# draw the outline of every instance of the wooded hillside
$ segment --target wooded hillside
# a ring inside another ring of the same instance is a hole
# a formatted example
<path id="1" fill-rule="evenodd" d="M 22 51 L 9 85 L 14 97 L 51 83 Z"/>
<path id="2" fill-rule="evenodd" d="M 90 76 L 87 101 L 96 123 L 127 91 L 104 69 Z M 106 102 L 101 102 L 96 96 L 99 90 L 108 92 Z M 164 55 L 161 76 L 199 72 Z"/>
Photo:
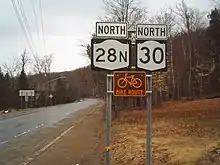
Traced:
<path id="1" fill-rule="evenodd" d="M 173 99 L 186 99 L 212 97 L 220 95 L 220 6 L 217 4 L 212 10 L 207 13 L 201 12 L 197 9 L 189 7 L 184 0 L 176 4 L 175 8 L 162 9 L 159 13 L 153 16 L 148 19 L 147 8 L 133 0 L 103 0 L 106 12 L 106 17 L 100 19 L 104 21 L 124 21 L 129 23 L 129 29 L 134 29 L 137 23 L 163 23 L 167 24 L 169 32 L 169 37 L 167 42 L 168 72 L 162 72 L 152 73 L 153 77 L 153 104 L 161 104 L 162 101 Z M 71 102 L 83 97 L 94 97 L 105 98 L 106 90 L 106 72 L 99 72 L 91 71 L 90 66 L 72 71 L 57 73 L 50 72 L 53 56 L 48 55 L 41 58 L 35 55 L 33 59 L 28 57 L 25 50 L 18 62 L 14 60 L 11 66 L 5 64 L 1 67 L 0 74 L 0 109 L 11 108 L 20 108 L 21 101 L 18 95 L 18 89 L 36 89 L 36 95 L 33 99 L 34 103 L 33 106 L 44 106 Z M 136 106 L 140 107 L 145 105 L 145 98 L 119 98 L 114 97 L 114 110 L 129 108 Z M 25 71 L 28 61 L 33 66 L 34 74 L 27 75 Z M 84 45 L 86 55 L 91 58 L 91 44 Z M 50 94 L 54 95 L 52 99 L 48 98 Z"/>

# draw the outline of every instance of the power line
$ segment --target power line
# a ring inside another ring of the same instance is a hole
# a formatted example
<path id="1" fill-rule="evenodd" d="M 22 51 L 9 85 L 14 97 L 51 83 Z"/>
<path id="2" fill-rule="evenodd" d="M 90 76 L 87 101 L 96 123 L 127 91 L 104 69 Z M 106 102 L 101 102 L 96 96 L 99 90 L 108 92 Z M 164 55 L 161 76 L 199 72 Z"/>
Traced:
<path id="1" fill-rule="evenodd" d="M 25 28 L 23 24 L 23 22 L 19 13 L 18 9 L 14 0 L 11 0 L 11 2 L 13 6 L 13 8 L 15 12 L 17 18 L 21 27 L 26 39 L 30 49 L 33 54 L 34 54 L 34 52 L 30 42 L 27 34 Z"/>
<path id="2" fill-rule="evenodd" d="M 32 44 L 35 51 L 36 52 L 37 52 L 36 49 L 36 47 L 33 41 L 33 40 L 30 28 L 28 21 L 26 16 L 25 11 L 23 7 L 22 1 L 21 0 L 17 0 L 18 6 L 19 6 L 21 15 L 24 21 L 24 23 L 26 27 L 27 31 L 29 35 L 31 44 Z"/>
<path id="3" fill-rule="evenodd" d="M 46 47 L 45 43 L 44 30 L 43 20 L 42 7 L 42 2 L 43 1 L 39 0 L 39 6 L 41 19 L 41 23 L 42 33 L 43 45 L 44 49 L 44 53 L 46 53 Z"/>
<path id="4" fill-rule="evenodd" d="M 37 16 L 35 8 L 34 0 L 31 0 L 31 2 L 33 10 L 35 20 L 36 28 L 39 40 L 40 42 L 40 34 L 38 22 Z"/>

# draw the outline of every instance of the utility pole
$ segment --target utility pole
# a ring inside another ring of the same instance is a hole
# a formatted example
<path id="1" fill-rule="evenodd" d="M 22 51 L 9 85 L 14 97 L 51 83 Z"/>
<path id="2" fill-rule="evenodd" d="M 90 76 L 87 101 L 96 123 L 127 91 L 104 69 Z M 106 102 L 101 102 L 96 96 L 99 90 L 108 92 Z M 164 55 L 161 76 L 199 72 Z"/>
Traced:
<path id="1" fill-rule="evenodd" d="M 49 81 L 48 86 L 48 94 L 49 104 L 51 107 L 52 99 L 51 97 L 50 99 L 51 89 L 51 84 L 50 79 L 51 81 L 50 73 L 49 71 L 48 76 Z"/>

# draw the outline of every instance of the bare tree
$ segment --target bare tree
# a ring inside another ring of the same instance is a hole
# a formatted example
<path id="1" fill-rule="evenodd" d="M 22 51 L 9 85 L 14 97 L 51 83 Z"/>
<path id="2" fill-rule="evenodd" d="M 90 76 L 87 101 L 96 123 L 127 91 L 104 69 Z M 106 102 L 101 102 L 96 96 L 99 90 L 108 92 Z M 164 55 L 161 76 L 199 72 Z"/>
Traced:
<path id="1" fill-rule="evenodd" d="M 176 11 L 174 11 L 177 15 L 179 18 L 179 24 L 183 26 L 181 26 L 181 31 L 182 31 L 188 34 L 188 38 L 189 40 L 188 44 L 189 52 L 189 70 L 188 87 L 188 97 L 191 98 L 191 77 L 192 73 L 191 70 L 192 66 L 192 62 L 191 57 L 192 59 L 191 40 L 192 23 L 193 21 L 193 12 L 192 8 L 188 7 L 185 1 L 183 0 L 181 2 L 176 5 Z"/>
<path id="2" fill-rule="evenodd" d="M 166 24 L 168 29 L 169 35 L 168 35 L 170 43 L 170 50 L 169 57 L 170 55 L 169 62 L 170 67 L 169 70 L 169 74 L 170 78 L 168 78 L 172 81 L 171 85 L 172 97 L 174 97 L 175 93 L 175 80 L 174 73 L 173 60 L 172 49 L 172 45 L 173 35 L 175 35 L 175 24 L 176 26 L 175 16 L 173 10 L 169 8 L 163 8 L 154 16 L 150 19 L 151 24 L 152 23 L 159 24 Z M 165 76 L 165 74 L 162 75 Z"/>
<path id="3" fill-rule="evenodd" d="M 53 54 L 48 54 L 50 55 L 45 55 L 43 58 L 44 69 L 44 73 L 47 75 L 48 73 L 49 75 L 51 71 L 51 67 L 53 60 Z"/>
<path id="4" fill-rule="evenodd" d="M 104 8 L 106 12 L 106 16 L 102 17 L 99 17 L 99 20 L 103 21 L 123 22 L 127 22 L 128 24 L 128 29 L 133 28 L 134 28 L 137 23 L 142 23 L 147 22 L 147 8 L 143 6 L 140 1 L 136 0 L 102 0 L 104 5 Z M 90 44 L 83 44 L 82 47 L 85 48 L 85 53 L 90 59 L 91 57 L 91 48 Z M 95 35 L 96 34 L 92 34 L 93 38 Z"/>
<path id="5" fill-rule="evenodd" d="M 186 0 L 183 0 L 179 3 L 177 3 L 176 8 L 177 9 L 172 11 L 177 15 L 177 17 L 178 23 L 181 28 L 181 32 L 190 33 L 194 31 L 196 31 L 202 29 L 207 26 L 207 22 L 206 17 L 207 13 L 205 12 L 199 12 L 201 11 L 197 8 L 192 8 L 187 5 L 185 1 Z"/>
<path id="6" fill-rule="evenodd" d="M 81 46 L 85 49 L 85 53 L 82 55 L 84 55 L 91 59 L 91 45 L 89 44 L 82 44 Z"/>
<path id="7" fill-rule="evenodd" d="M 179 3 L 177 3 L 176 8 L 176 10 L 173 10 L 176 15 L 177 15 L 178 19 L 178 23 L 180 27 L 181 32 L 186 33 L 188 36 L 188 46 L 189 54 L 188 52 L 189 62 L 189 67 L 188 72 L 189 70 L 188 87 L 188 97 L 191 98 L 191 86 L 192 86 L 191 82 L 191 78 L 192 72 L 191 73 L 192 65 L 192 50 L 191 33 L 193 30 L 194 14 L 194 10 L 188 6 L 187 5 L 185 1 L 186 0 L 183 0 Z"/>
<path id="8" fill-rule="evenodd" d="M 219 0 L 213 0 L 214 5 L 218 8 L 220 8 L 220 4 Z"/>
<path id="9" fill-rule="evenodd" d="M 193 9 L 188 6 L 187 5 L 185 1 L 186 0 L 183 0 L 179 3 L 177 3 L 176 8 L 176 10 L 173 10 L 176 15 L 177 15 L 178 19 L 178 23 L 180 27 L 181 31 L 189 34 L 192 30 L 193 20 L 194 13 Z"/>
<path id="10" fill-rule="evenodd" d="M 5 63 L 2 65 L 3 71 L 9 73 L 10 77 L 13 78 L 15 77 L 20 69 L 20 65 L 19 60 L 17 57 L 13 56 L 14 57 L 10 58 L 10 62 L 9 63 Z"/>
<path id="11" fill-rule="evenodd" d="M 191 98 L 191 94 L 192 90 L 191 91 L 192 85 L 192 81 L 191 83 L 192 75 L 192 52 L 194 52 L 194 50 L 192 48 L 192 32 L 197 32 L 206 27 L 207 23 L 205 19 L 205 14 L 207 13 L 202 13 L 198 10 L 200 9 L 194 9 L 190 7 L 186 4 L 185 0 L 182 0 L 181 2 L 176 5 L 176 10 L 173 10 L 174 12 L 177 16 L 178 23 L 180 27 L 182 33 L 186 33 L 188 36 L 188 55 L 189 67 L 188 72 L 189 70 L 188 87 L 188 94 L 189 98 Z"/>
<path id="12" fill-rule="evenodd" d="M 146 22 L 147 18 L 146 16 L 147 12 L 147 8 L 143 6 L 140 1 L 134 0 L 103 0 L 103 2 L 105 6 L 106 16 L 103 18 L 99 18 L 103 21 L 112 21 L 127 22 L 128 24 L 128 28 L 134 27 L 136 24 L 142 22 L 140 23 Z"/>
<path id="13" fill-rule="evenodd" d="M 38 55 L 34 55 L 32 60 L 33 68 L 34 72 L 40 74 L 42 74 L 44 70 L 45 64 L 45 63 L 44 59 L 39 57 Z"/>
<path id="14" fill-rule="evenodd" d="M 27 55 L 26 48 L 23 53 L 22 55 L 21 53 L 21 69 L 24 70 L 25 70 L 25 67 L 26 65 L 29 61 L 30 60 Z"/>
<path id="15" fill-rule="evenodd" d="M 207 27 L 208 25 L 208 19 L 206 19 L 208 14 L 207 12 L 200 12 L 199 9 L 194 9 L 193 12 L 193 16 L 192 29 L 193 31 L 198 32 L 203 29 Z"/>
<path id="16" fill-rule="evenodd" d="M 175 14 L 171 8 L 162 8 L 157 14 L 152 17 L 151 16 L 150 23 L 159 24 L 166 24 L 168 29 L 169 35 L 170 38 L 172 34 L 173 35 L 174 35 L 173 33 L 175 32 L 176 20 L 175 21 L 176 17 Z"/>

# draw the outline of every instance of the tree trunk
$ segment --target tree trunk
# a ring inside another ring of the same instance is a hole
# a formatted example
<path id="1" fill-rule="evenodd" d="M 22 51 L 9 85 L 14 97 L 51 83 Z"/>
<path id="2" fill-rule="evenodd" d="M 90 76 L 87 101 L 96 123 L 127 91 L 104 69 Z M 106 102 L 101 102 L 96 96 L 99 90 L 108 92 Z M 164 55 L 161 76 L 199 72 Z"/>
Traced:
<path id="1" fill-rule="evenodd" d="M 171 66 L 170 70 L 171 68 L 170 73 L 170 78 L 172 82 L 172 89 L 171 87 L 172 91 L 172 100 L 174 100 L 175 96 L 176 91 L 175 93 L 176 86 L 175 83 L 174 71 L 173 60 L 172 48 L 173 50 L 172 41 L 172 36 L 171 34 L 170 41 L 170 48 L 171 46 L 170 55 L 170 68 Z"/>

